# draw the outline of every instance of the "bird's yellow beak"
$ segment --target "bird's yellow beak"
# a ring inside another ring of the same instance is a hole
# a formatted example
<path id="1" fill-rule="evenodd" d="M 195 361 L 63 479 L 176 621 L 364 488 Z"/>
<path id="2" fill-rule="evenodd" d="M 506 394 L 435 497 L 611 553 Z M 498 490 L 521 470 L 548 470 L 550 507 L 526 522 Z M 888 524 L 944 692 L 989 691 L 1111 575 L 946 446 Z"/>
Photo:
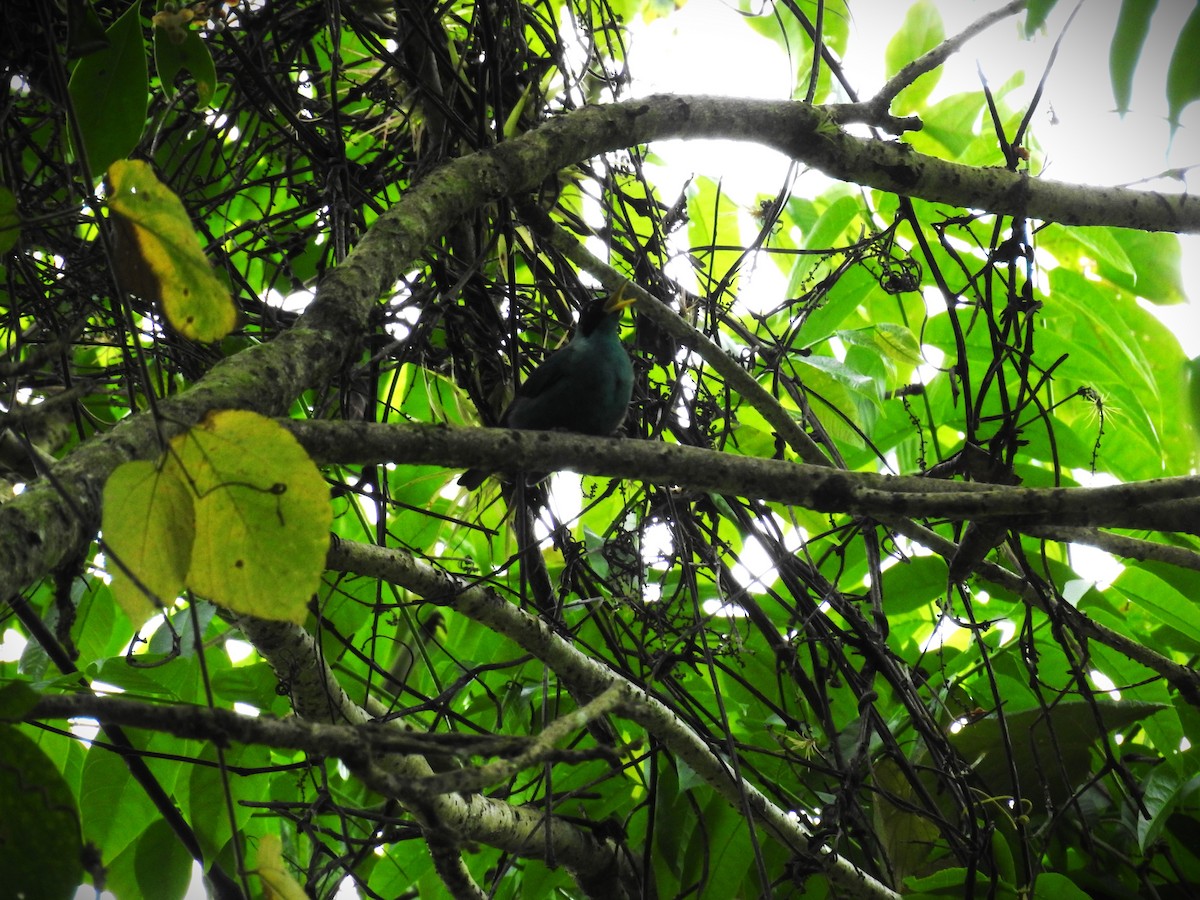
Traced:
<path id="1" fill-rule="evenodd" d="M 615 292 L 610 295 L 604 309 L 606 313 L 610 313 L 623 310 L 631 306 L 637 302 L 637 297 L 631 292 L 626 292 L 631 282 L 625 281 Z"/>

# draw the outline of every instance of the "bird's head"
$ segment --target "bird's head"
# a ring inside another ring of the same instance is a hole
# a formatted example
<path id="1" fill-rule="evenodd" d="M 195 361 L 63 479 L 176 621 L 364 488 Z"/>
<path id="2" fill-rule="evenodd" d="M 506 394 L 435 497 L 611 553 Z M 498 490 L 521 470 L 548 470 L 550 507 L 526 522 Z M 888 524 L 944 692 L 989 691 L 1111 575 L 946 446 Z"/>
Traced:
<path id="1" fill-rule="evenodd" d="M 637 298 L 628 290 L 629 282 L 624 282 L 616 291 L 609 295 L 595 299 L 584 309 L 579 322 L 578 333 L 586 338 L 603 326 L 609 328 L 615 333 L 623 310 L 633 305 Z"/>

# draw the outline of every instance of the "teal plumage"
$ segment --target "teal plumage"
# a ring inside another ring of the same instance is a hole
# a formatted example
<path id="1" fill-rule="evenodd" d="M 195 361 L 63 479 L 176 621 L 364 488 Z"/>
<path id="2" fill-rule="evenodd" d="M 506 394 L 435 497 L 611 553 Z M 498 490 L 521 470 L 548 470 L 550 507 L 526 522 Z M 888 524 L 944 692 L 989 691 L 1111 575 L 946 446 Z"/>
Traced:
<path id="1" fill-rule="evenodd" d="M 545 360 L 520 387 L 498 423 L 503 427 L 531 430 L 562 430 L 591 435 L 609 435 L 618 428 L 625 417 L 632 392 L 633 370 L 629 357 L 619 339 L 619 327 L 622 311 L 636 300 L 619 290 L 609 297 L 595 300 L 584 310 L 572 341 Z M 470 490 L 477 488 L 489 474 L 481 469 L 470 469 L 459 478 L 458 484 Z"/>

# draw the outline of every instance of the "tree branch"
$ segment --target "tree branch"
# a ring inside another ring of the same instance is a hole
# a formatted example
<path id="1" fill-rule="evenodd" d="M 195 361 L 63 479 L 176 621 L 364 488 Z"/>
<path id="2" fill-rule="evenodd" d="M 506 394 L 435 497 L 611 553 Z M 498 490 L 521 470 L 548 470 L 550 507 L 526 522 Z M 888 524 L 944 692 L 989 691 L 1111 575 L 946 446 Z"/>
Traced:
<path id="1" fill-rule="evenodd" d="M 1187 476 L 1096 488 L 1035 488 L 849 471 L 782 460 L 755 458 L 667 443 L 516 430 L 288 419 L 281 421 L 320 462 L 369 464 L 392 463 L 476 467 L 509 473 L 568 469 L 585 473 L 681 486 L 802 506 L 817 511 L 887 519 L 903 517 L 1001 521 L 1018 528 L 1022 525 L 1137 528 L 1194 533 L 1199 529 L 1200 476 Z"/>
<path id="2" fill-rule="evenodd" d="M 87 694 L 43 695 L 21 720 L 28 722 L 52 719 L 92 718 L 102 725 L 114 725 L 151 730 L 182 738 L 201 740 L 224 746 L 231 742 L 302 751 L 319 756 L 340 758 L 349 762 L 387 753 L 455 755 L 496 755 L 523 759 L 532 749 L 533 738 L 455 733 L 435 734 L 404 731 L 371 720 L 360 725 L 325 724 L 298 717 L 279 719 L 268 716 L 253 717 L 224 709 L 191 705 L 150 703 L 122 697 Z"/>
<path id="3" fill-rule="evenodd" d="M 347 760 L 354 774 L 373 789 L 400 801 L 420 820 L 430 841 L 462 843 L 477 841 L 524 857 L 537 858 L 566 866 L 581 886 L 602 881 L 611 889 L 617 884 L 628 894 L 639 879 L 626 851 L 618 844 L 557 817 L 547 817 L 544 810 L 508 804 L 476 794 L 431 794 L 416 785 L 435 774 L 423 754 L 390 754 L 381 758 L 357 758 L 357 767 Z M 297 713 L 315 722 L 361 725 L 372 721 L 370 714 L 351 700 L 324 659 L 317 641 L 302 626 L 239 616 L 234 621 L 275 672 L 288 693 Z"/>
<path id="4" fill-rule="evenodd" d="M 946 39 L 918 58 L 905 65 L 890 79 L 885 83 L 871 100 L 859 104 L 875 115 L 886 112 L 891 103 L 902 90 L 914 82 L 922 75 L 940 66 L 969 40 L 993 25 L 1025 8 L 1028 0 L 1011 0 L 1004 6 L 986 14 L 956 35 Z"/>
<path id="5" fill-rule="evenodd" d="M 160 421 L 137 415 L 87 443 L 50 469 L 57 484 L 37 483 L 0 509 L 0 571 L 11 591 L 39 578 L 90 540 L 98 527 L 100 491 L 110 471 L 124 461 L 158 455 L 164 438 L 194 423 L 213 409 L 249 409 L 269 415 L 281 415 L 301 392 L 331 376 L 356 351 L 377 302 L 430 243 L 470 211 L 496 200 L 529 192 L 558 171 L 602 153 L 652 141 L 670 139 L 725 139 L 756 142 L 776 149 L 835 178 L 951 205 L 1078 225 L 1115 225 L 1151 231 L 1200 232 L 1200 197 L 1064 184 L 997 169 L 978 169 L 919 154 L 906 145 L 853 137 L 838 127 L 829 112 L 803 103 L 695 96 L 661 95 L 576 110 L 501 145 L 449 162 L 416 185 L 372 225 L 349 256 L 322 280 L 315 300 L 292 328 L 273 340 L 226 359 L 181 396 L 159 404 Z"/>
<path id="6" fill-rule="evenodd" d="M 431 603 L 448 607 L 505 636 L 543 662 L 584 698 L 595 698 L 615 689 L 620 695 L 619 711 L 654 735 L 704 779 L 721 796 L 739 812 L 745 802 L 757 817 L 757 824 L 800 857 L 817 860 L 831 881 L 863 898 L 898 898 L 897 894 L 843 858 L 827 850 L 810 850 L 811 833 L 792 813 L 777 806 L 758 789 L 738 779 L 719 754 L 669 708 L 647 692 L 575 648 L 540 619 L 525 613 L 490 590 L 421 562 L 405 551 L 337 540 L 331 549 L 327 561 L 330 568 L 383 579 L 411 591 Z"/>
<path id="7" fill-rule="evenodd" d="M 1094 640 L 1112 649 L 1163 677 L 1188 703 L 1200 708 L 1200 672 L 1191 666 L 1178 663 L 1142 644 L 1099 623 L 1079 612 L 1071 620 L 1078 637 Z M 975 564 L 973 571 L 981 577 L 1011 591 L 1032 607 L 1048 612 L 1042 599 L 1025 578 L 992 561 L 982 560 Z M 949 560 L 953 558 L 959 546 L 954 542 L 911 520 L 890 520 L 885 523 L 890 528 Z"/>

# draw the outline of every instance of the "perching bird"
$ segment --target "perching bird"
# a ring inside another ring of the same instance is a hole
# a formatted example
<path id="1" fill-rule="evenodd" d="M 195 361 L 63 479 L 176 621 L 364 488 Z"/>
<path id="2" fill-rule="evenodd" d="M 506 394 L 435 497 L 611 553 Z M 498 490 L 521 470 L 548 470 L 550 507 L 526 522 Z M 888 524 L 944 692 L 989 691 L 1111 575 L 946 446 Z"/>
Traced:
<path id="1" fill-rule="evenodd" d="M 630 359 L 619 339 L 618 330 L 622 311 L 634 303 L 636 298 L 626 296 L 624 286 L 608 297 L 594 300 L 583 312 L 572 340 L 545 360 L 518 389 L 513 400 L 500 418 L 499 426 L 527 430 L 562 430 L 591 435 L 607 435 L 615 431 L 625 417 L 631 396 L 633 372 Z M 479 487 L 489 473 L 479 469 L 468 469 L 457 483 L 471 491 Z"/>

